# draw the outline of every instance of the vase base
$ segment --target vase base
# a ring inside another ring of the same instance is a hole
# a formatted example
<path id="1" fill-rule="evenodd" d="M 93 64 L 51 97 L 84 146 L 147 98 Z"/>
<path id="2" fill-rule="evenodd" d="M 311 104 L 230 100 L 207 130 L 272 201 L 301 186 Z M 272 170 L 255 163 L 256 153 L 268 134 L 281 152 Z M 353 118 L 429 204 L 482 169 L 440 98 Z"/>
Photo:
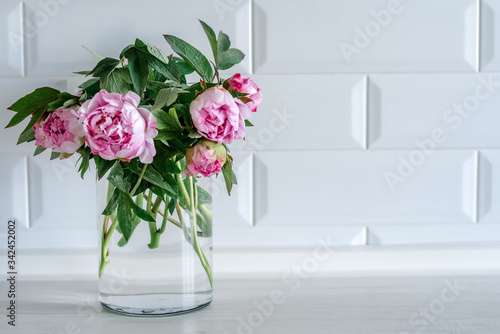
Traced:
<path id="1" fill-rule="evenodd" d="M 188 296 L 182 294 L 178 295 L 166 294 L 162 295 L 122 296 L 112 296 L 100 294 L 100 304 L 106 309 L 112 312 L 130 316 L 145 317 L 158 317 L 171 316 L 195 311 L 203 308 L 209 305 L 212 300 L 212 296 L 202 296 L 195 294 Z"/>

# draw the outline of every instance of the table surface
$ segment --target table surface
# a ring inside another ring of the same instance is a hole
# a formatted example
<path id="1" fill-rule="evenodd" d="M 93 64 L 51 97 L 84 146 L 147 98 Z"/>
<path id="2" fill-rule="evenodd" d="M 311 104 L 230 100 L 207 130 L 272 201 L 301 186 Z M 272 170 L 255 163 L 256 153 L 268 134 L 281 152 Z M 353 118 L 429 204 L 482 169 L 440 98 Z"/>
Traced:
<path id="1" fill-rule="evenodd" d="M 197 333 L 236 334 L 353 333 L 395 333 L 399 334 L 428 333 L 500 333 L 500 277 L 438 277 L 314 278 L 291 276 L 286 279 L 217 280 L 215 286 L 214 302 L 202 310 L 176 316 L 156 318 L 141 318 L 124 316 L 111 313 L 102 309 L 96 299 L 97 283 L 92 281 L 71 281 L 17 282 L 16 327 L 7 325 L 6 310 L 6 283 L 0 283 L 2 299 L 0 333 L 54 334 L 101 333 Z"/>

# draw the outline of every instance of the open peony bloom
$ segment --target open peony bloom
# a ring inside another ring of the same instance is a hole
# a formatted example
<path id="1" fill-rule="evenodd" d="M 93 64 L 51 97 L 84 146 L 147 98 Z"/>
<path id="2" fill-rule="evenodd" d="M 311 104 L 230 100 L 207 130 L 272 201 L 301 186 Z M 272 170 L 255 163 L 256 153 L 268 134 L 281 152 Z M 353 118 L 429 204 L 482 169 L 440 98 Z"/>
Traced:
<path id="1" fill-rule="evenodd" d="M 182 176 L 197 176 L 201 173 L 205 178 L 221 172 L 222 167 L 225 163 L 227 154 L 226 149 L 223 145 L 207 140 L 202 140 L 192 147 L 186 152 L 186 166 L 182 172 Z"/>
<path id="2" fill-rule="evenodd" d="M 105 90 L 101 90 L 92 99 L 85 102 L 79 110 L 79 115 L 83 122 L 87 145 L 91 148 L 93 154 L 98 155 L 102 158 L 107 160 L 120 159 L 124 161 L 129 161 L 137 156 L 142 163 L 151 163 L 156 153 L 153 138 L 157 135 L 156 120 L 150 111 L 139 107 L 140 97 L 132 91 L 125 94 L 109 93 Z"/>
<path id="3" fill-rule="evenodd" d="M 51 113 L 44 119 L 37 122 L 33 127 L 35 133 L 36 145 L 38 145 L 45 149 L 50 148 L 55 152 L 72 155 L 74 153 L 81 147 L 84 142 L 85 133 L 81 122 L 78 117 L 76 108 L 61 108 L 63 109 L 58 109 Z"/>
<path id="4" fill-rule="evenodd" d="M 232 91 L 249 94 L 246 97 L 250 99 L 246 104 L 251 111 L 255 113 L 262 100 L 262 95 L 260 92 L 260 90 L 254 82 L 248 78 L 242 78 L 240 73 L 237 73 L 230 78 L 226 80 L 224 86 L 230 91 Z"/>
<path id="5" fill-rule="evenodd" d="M 190 112 L 194 126 L 201 135 L 210 140 L 220 143 L 230 144 L 235 139 L 240 139 L 244 138 L 244 133 L 245 129 L 244 118 L 239 107 L 229 92 L 220 86 L 216 86 L 206 90 L 197 96 L 190 104 Z"/>

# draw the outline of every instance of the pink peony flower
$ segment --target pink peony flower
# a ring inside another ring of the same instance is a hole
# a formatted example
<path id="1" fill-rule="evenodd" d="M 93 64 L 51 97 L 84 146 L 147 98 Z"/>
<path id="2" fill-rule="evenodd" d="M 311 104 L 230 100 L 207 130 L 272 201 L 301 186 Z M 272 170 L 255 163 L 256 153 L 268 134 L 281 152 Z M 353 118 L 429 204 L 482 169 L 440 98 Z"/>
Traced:
<path id="1" fill-rule="evenodd" d="M 229 144 L 235 139 L 240 139 L 244 138 L 244 119 L 237 104 L 229 92 L 220 86 L 216 86 L 206 90 L 200 94 L 191 102 L 190 109 L 190 113 L 192 117 L 193 123 L 199 133 L 207 139 L 220 143 L 225 143 Z"/>
<path id="2" fill-rule="evenodd" d="M 254 82 L 248 78 L 242 78 L 241 74 L 237 73 L 230 78 L 226 80 L 224 86 L 230 91 L 234 91 L 248 94 L 247 96 L 251 101 L 245 103 L 252 112 L 256 112 L 258 107 L 262 100 L 262 95 L 260 92 L 260 90 Z"/>
<path id="3" fill-rule="evenodd" d="M 85 133 L 83 129 L 83 124 L 78 118 L 76 108 L 61 108 L 63 109 L 58 109 L 51 113 L 43 120 L 38 120 L 33 127 L 35 134 L 35 143 L 43 148 L 51 148 L 55 152 L 66 154 L 73 154 L 81 147 L 84 142 Z"/>
<path id="4" fill-rule="evenodd" d="M 156 129 L 156 120 L 150 111 L 144 108 L 138 108 L 140 97 L 131 91 L 125 94 L 109 93 L 105 90 L 101 90 L 90 100 L 85 101 L 79 110 L 79 115 L 83 122 L 86 135 L 86 143 L 91 149 L 93 153 L 106 160 L 120 159 L 124 161 L 129 161 L 137 156 L 142 163 L 151 163 L 156 153 L 153 140 L 158 133 Z"/>
<path id="5" fill-rule="evenodd" d="M 182 176 L 197 176 L 201 173 L 205 177 L 209 177 L 217 173 L 220 173 L 222 167 L 225 163 L 227 154 L 225 147 L 221 144 L 216 143 L 208 140 L 202 140 L 192 147 L 186 152 L 186 166 L 182 172 Z"/>

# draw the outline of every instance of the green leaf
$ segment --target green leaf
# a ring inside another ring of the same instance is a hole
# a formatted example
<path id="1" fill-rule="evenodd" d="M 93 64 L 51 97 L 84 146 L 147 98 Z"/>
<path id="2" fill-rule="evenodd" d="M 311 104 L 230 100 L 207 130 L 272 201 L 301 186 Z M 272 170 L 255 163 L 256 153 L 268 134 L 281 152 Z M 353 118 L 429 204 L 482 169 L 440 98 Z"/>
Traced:
<path id="1" fill-rule="evenodd" d="M 75 74 L 84 75 L 86 76 L 90 74 L 92 72 L 90 71 L 79 71 L 75 72 L 72 72 Z"/>
<path id="2" fill-rule="evenodd" d="M 164 180 L 161 174 L 151 165 L 149 165 L 144 174 L 143 179 L 153 184 L 158 186 L 167 191 L 167 193 L 171 196 L 175 194 L 176 193 L 174 189 L 166 182 Z"/>
<path id="3" fill-rule="evenodd" d="M 48 108 L 48 104 L 53 101 L 58 99 L 58 94 L 60 94 L 60 91 L 49 87 L 37 88 L 34 92 L 27 95 L 20 99 L 7 109 L 17 112 L 15 116 L 14 116 L 6 127 L 6 128 L 11 127 L 18 124 L 30 115 L 33 114 L 42 109 L 45 110 Z"/>
<path id="4" fill-rule="evenodd" d="M 162 89 L 159 91 L 152 109 L 153 110 L 161 108 L 165 106 L 169 106 L 176 101 L 177 97 L 178 97 L 179 93 L 188 92 L 184 90 L 179 88 L 172 87 L 170 88 L 166 88 Z"/>
<path id="5" fill-rule="evenodd" d="M 132 225 L 131 234 L 132 235 L 138 225 L 141 223 L 141 219 L 136 215 L 133 219 L 132 221 Z M 138 194 L 140 195 L 136 196 L 135 203 L 136 204 L 142 207 L 143 203 L 143 194 Z M 118 242 L 118 246 L 121 247 L 122 247 L 128 243 L 128 241 L 122 236 Z"/>
<path id="6" fill-rule="evenodd" d="M 229 49 L 231 43 L 229 37 L 221 31 L 219 31 L 217 42 L 218 44 L 218 55 L 220 55 Z"/>
<path id="7" fill-rule="evenodd" d="M 125 54 L 125 56 L 128 60 L 128 65 L 130 72 L 132 82 L 135 90 L 138 95 L 141 96 L 147 84 L 149 72 L 148 62 L 146 56 L 134 47 L 129 49 Z"/>
<path id="8" fill-rule="evenodd" d="M 163 199 L 165 194 L 165 191 L 160 187 L 155 185 L 149 184 L 149 190 L 159 197 Z"/>
<path id="9" fill-rule="evenodd" d="M 120 192 L 122 193 L 118 196 L 121 198 L 120 204 L 124 203 L 128 208 L 131 208 L 134 213 L 140 218 L 146 221 L 151 222 L 155 222 L 155 220 L 147 211 L 142 208 L 137 204 L 134 201 L 127 192 Z M 132 232 L 135 227 L 131 226 L 131 231 L 129 232 Z"/>
<path id="10" fill-rule="evenodd" d="M 169 64 L 169 60 L 161 50 L 156 47 L 147 44 L 138 39 L 136 39 L 134 47 L 145 56 L 147 60 L 149 65 L 158 72 L 167 78 L 174 81 L 179 82 L 181 76 L 178 70 L 173 66 Z"/>
<path id="11" fill-rule="evenodd" d="M 103 59 L 105 58 L 103 57 L 96 52 L 84 46 L 81 46 L 85 49 L 90 53 L 99 61 Z"/>
<path id="12" fill-rule="evenodd" d="M 168 114 L 174 125 L 175 129 L 177 129 L 180 131 L 184 130 L 184 128 L 181 124 L 178 117 L 177 113 L 176 108 L 170 108 Z"/>
<path id="13" fill-rule="evenodd" d="M 107 179 L 111 183 L 117 188 L 123 192 L 128 193 L 130 186 L 130 184 L 125 180 L 124 176 L 124 172 L 122 167 L 120 163 L 116 163 L 110 172 Z"/>
<path id="14" fill-rule="evenodd" d="M 105 58 L 100 61 L 90 73 L 91 74 L 95 77 L 96 77 L 100 78 L 101 82 L 104 82 L 108 76 L 116 67 L 120 62 L 120 60 L 111 58 Z"/>
<path id="15" fill-rule="evenodd" d="M 243 52 L 237 49 L 230 49 L 220 54 L 219 55 L 218 61 L 217 65 L 220 70 L 225 70 L 230 68 L 236 64 L 240 63 L 244 58 L 245 56 Z"/>
<path id="16" fill-rule="evenodd" d="M 157 141 L 168 140 L 166 141 L 171 140 L 178 137 L 179 136 L 179 132 L 178 131 L 166 130 L 158 130 L 158 135 L 153 139 Z"/>
<path id="17" fill-rule="evenodd" d="M 138 160 L 139 159 L 135 158 L 131 160 L 131 161 L 127 163 L 128 168 L 133 172 L 135 173 L 139 173 L 139 165 Z"/>
<path id="18" fill-rule="evenodd" d="M 145 210 L 140 207 L 134 202 L 131 200 L 130 204 L 131 204 L 133 212 L 140 218 L 145 221 L 151 222 L 155 222 L 155 219 Z"/>
<path id="19" fill-rule="evenodd" d="M 121 232 L 126 241 L 128 241 L 131 235 L 133 226 L 132 217 L 130 203 L 127 199 L 128 194 L 121 192 L 118 199 L 119 205 L 118 203 L 117 214 L 118 223 Z"/>
<path id="20" fill-rule="evenodd" d="M 170 62 L 174 62 L 176 67 L 181 75 L 186 75 L 190 74 L 194 72 L 194 68 L 192 67 L 186 62 L 181 58 L 176 57 L 172 57 Z"/>
<path id="21" fill-rule="evenodd" d="M 34 153 L 34 156 L 36 156 L 40 154 L 46 150 L 47 149 L 40 147 L 42 146 L 37 146 Z"/>
<path id="22" fill-rule="evenodd" d="M 199 20 L 208 38 L 214 57 L 214 59 L 217 63 L 217 53 L 218 49 L 216 36 L 215 33 L 211 27 L 209 26 L 204 22 L 200 20 Z"/>
<path id="23" fill-rule="evenodd" d="M 108 92 L 123 94 L 127 93 L 130 89 L 130 85 L 131 81 L 130 72 L 126 69 L 120 68 L 122 69 L 116 69 L 112 72 L 109 75 L 106 79 L 102 87 L 104 89 Z"/>
<path id="24" fill-rule="evenodd" d="M 50 160 L 54 160 L 58 158 L 59 158 L 61 153 L 53 152 L 52 150 Z"/>
<path id="25" fill-rule="evenodd" d="M 27 125 L 24 129 L 19 138 L 17 144 L 22 144 L 20 143 L 31 141 L 35 139 L 34 135 L 34 131 L 33 127 L 38 120 L 46 113 L 47 109 L 48 108 L 41 108 L 32 115 L 31 119 Z"/>
<path id="26" fill-rule="evenodd" d="M 123 59 L 125 56 L 126 52 L 130 49 L 135 47 L 135 45 L 133 44 L 129 44 L 131 45 L 126 46 L 122 51 L 120 54 L 120 59 Z"/>
<path id="27" fill-rule="evenodd" d="M 99 79 L 97 78 L 91 78 L 80 85 L 79 88 L 83 89 L 81 90 L 86 90 L 95 85 L 95 84 L 99 85 Z"/>
<path id="28" fill-rule="evenodd" d="M 168 113 L 167 113 L 161 109 L 154 109 L 153 107 L 152 113 L 155 118 L 157 122 L 156 128 L 159 130 L 163 130 L 165 129 L 172 130 L 171 126 L 170 125 L 170 121 Z"/>
<path id="29" fill-rule="evenodd" d="M 81 174 L 81 177 L 83 180 L 85 172 L 89 169 L 89 165 L 91 153 L 91 149 L 87 146 L 85 146 L 82 156 L 82 161 L 78 170 Z"/>
<path id="30" fill-rule="evenodd" d="M 181 73 L 180 75 L 179 70 L 170 64 L 167 64 L 162 62 L 156 58 L 154 57 L 148 57 L 149 65 L 150 63 L 151 67 L 164 76 L 169 79 L 178 82 L 180 82 Z"/>
<path id="31" fill-rule="evenodd" d="M 113 167 L 116 162 L 116 160 L 106 160 L 97 155 L 94 155 L 94 160 L 96 164 L 98 176 L 99 181 L 112 167 Z"/>
<path id="32" fill-rule="evenodd" d="M 118 200 L 120 195 L 120 191 L 116 188 L 115 188 L 111 197 L 108 202 L 106 207 L 102 213 L 102 215 L 103 215 L 107 216 L 112 214 L 116 209 L 118 205 Z"/>
<path id="33" fill-rule="evenodd" d="M 245 120 L 245 126 L 252 127 L 254 126 L 249 120 Z"/>
<path id="34" fill-rule="evenodd" d="M 208 82 L 212 81 L 213 72 L 212 67 L 206 57 L 202 53 L 192 46 L 183 40 L 171 35 L 164 35 L 164 37 L 174 51 L 192 67 L 201 76 L 204 81 Z"/>
<path id="35" fill-rule="evenodd" d="M 61 92 L 63 93 L 58 94 L 58 98 L 52 102 L 48 103 L 48 111 L 53 111 L 66 105 L 69 103 L 70 106 L 78 103 L 78 97 L 73 95 L 66 92 Z"/>
<path id="36" fill-rule="evenodd" d="M 176 207 L 176 205 L 177 201 L 175 199 L 171 198 L 168 205 L 168 210 L 171 215 L 172 215 Z"/>
<path id="37" fill-rule="evenodd" d="M 167 173 L 177 174 L 181 173 L 181 170 L 173 160 L 169 159 L 168 158 L 167 165 Z"/>
<path id="38" fill-rule="evenodd" d="M 24 142 L 29 142 L 35 140 L 35 133 L 33 128 L 31 127 L 22 132 L 18 139 L 17 145 L 18 143 L 18 145 Z"/>
<path id="39" fill-rule="evenodd" d="M 232 169 L 232 163 L 230 157 L 223 166 L 222 171 L 224 178 L 228 195 L 232 194 L 231 193 L 232 188 L 233 184 L 237 184 L 237 182 L 236 177 Z"/>
<path id="40" fill-rule="evenodd" d="M 204 189 L 200 187 L 197 186 L 198 202 L 199 205 L 204 204 L 211 204 L 212 202 L 212 198 L 211 194 Z"/>
<path id="41" fill-rule="evenodd" d="M 161 109 L 156 109 L 152 111 L 153 114 L 157 121 L 157 126 L 155 127 L 159 130 L 164 130 L 168 132 L 172 132 L 177 133 L 177 136 L 179 136 L 181 131 L 184 129 L 180 123 L 174 108 L 170 108 L 168 113 Z"/>

